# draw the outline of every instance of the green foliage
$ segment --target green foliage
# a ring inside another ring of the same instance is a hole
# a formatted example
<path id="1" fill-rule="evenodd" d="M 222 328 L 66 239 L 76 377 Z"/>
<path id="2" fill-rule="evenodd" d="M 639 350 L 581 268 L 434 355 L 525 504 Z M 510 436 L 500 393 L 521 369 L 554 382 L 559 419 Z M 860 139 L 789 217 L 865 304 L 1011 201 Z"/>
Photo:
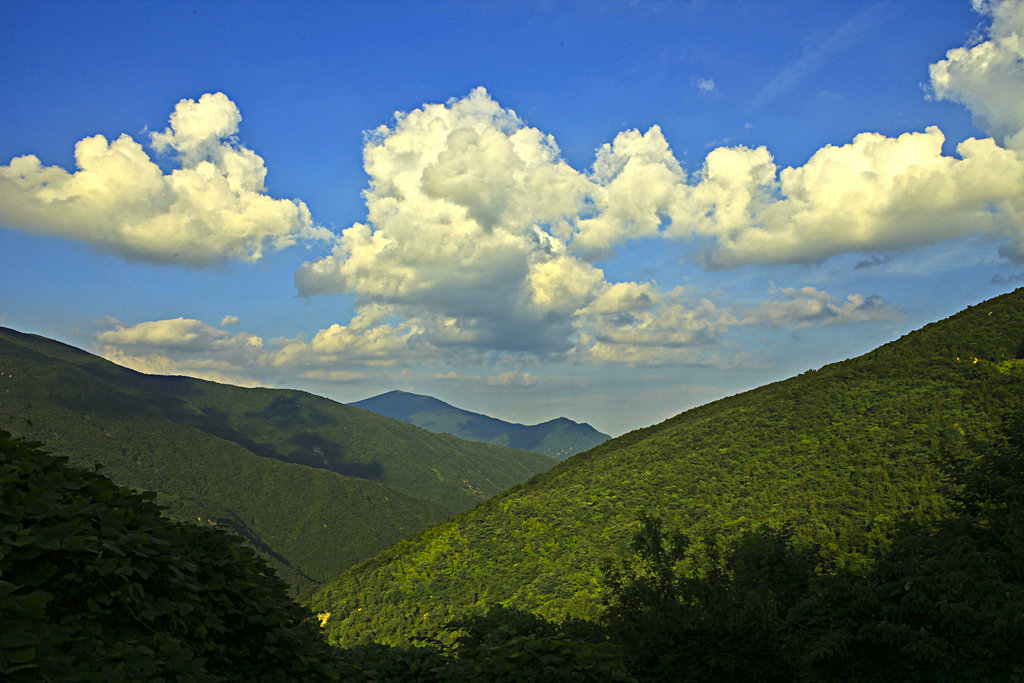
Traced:
<path id="1" fill-rule="evenodd" d="M 443 650 L 432 646 L 414 646 L 398 647 L 374 643 L 367 643 L 338 650 L 338 670 L 342 680 L 351 681 L 410 683 L 438 683 L 457 680 L 451 673 L 452 660 L 448 658 Z"/>
<path id="2" fill-rule="evenodd" d="M 302 392 L 241 388 L 182 377 L 160 377 L 136 373 L 65 344 L 0 328 L 0 423 L 20 436 L 41 440 L 82 468 L 101 462 L 105 474 L 121 485 L 155 492 L 171 518 L 231 530 L 246 540 L 298 593 L 375 554 L 409 534 L 470 506 L 552 464 L 551 458 L 438 435 Z M 22 427 L 30 416 L 37 427 Z"/>
<path id="3" fill-rule="evenodd" d="M 447 625 L 447 629 L 459 632 L 453 644 L 456 661 L 449 671 L 454 680 L 511 683 L 529 683 L 535 681 L 579 682 L 588 681 L 598 682 L 631 681 L 618 648 L 608 642 L 601 629 L 582 621 L 555 623 L 531 613 L 494 605 L 487 613 L 479 616 L 454 620 Z"/>
<path id="4" fill-rule="evenodd" d="M 331 642 L 344 645 L 371 640 L 397 644 L 436 633 L 456 615 L 482 612 L 495 603 L 530 611 L 549 619 L 598 619 L 609 588 L 601 582 L 601 561 L 626 553 L 639 510 L 658 510 L 667 524 L 693 539 L 713 538 L 717 548 L 730 549 L 748 532 L 763 527 L 789 529 L 794 549 L 816 548 L 840 570 L 863 573 L 888 546 L 901 518 L 923 524 L 949 516 L 953 510 L 942 459 L 973 458 L 965 433 L 985 442 L 992 439 L 1005 415 L 1018 409 L 1024 399 L 1024 374 L 1014 370 L 1024 333 L 1024 289 L 975 306 L 864 355 L 690 410 L 662 423 L 601 444 L 449 520 L 418 533 L 328 583 L 306 601 L 312 608 L 334 614 L 326 628 Z"/>
<path id="5" fill-rule="evenodd" d="M 792 655 L 785 648 L 785 626 L 787 613 L 805 594 L 820 558 L 814 552 L 793 549 L 790 532 L 765 530 L 746 532 L 728 552 L 712 538 L 691 540 L 681 533 L 666 534 L 661 519 L 643 514 L 632 545 L 633 555 L 624 562 L 607 568 L 608 608 L 601 620 L 611 639 L 622 647 L 630 672 L 640 680 L 713 681 L 793 681 Z"/>
<path id="6" fill-rule="evenodd" d="M 372 643 L 350 646 L 339 651 L 339 672 L 344 680 L 376 681 L 488 683 L 579 682 L 608 683 L 634 681 L 625 666 L 618 648 L 609 642 L 600 626 L 580 621 L 554 623 L 534 614 L 495 605 L 486 613 L 453 620 L 444 626 L 441 635 L 450 643 L 446 645 L 436 639 L 425 639 L 429 644 L 401 647 Z"/>
<path id="7" fill-rule="evenodd" d="M 162 517 L 150 494 L 137 494 L 96 473 L 69 468 L 64 460 L 42 452 L 37 443 L 28 443 L 0 430 L 0 635 L 0 676 L 9 681 L 173 681 L 268 681 L 337 679 L 332 653 L 319 637 L 309 615 L 287 598 L 286 585 L 234 538 L 220 531 L 172 522 Z"/>
<path id="8" fill-rule="evenodd" d="M 441 634 L 450 644 L 445 645 L 436 639 L 425 639 L 431 644 L 399 647 L 373 643 L 362 644 L 340 650 L 340 672 L 345 680 L 438 682 L 483 683 L 583 682 L 606 683 L 634 681 L 627 671 L 618 648 L 609 642 L 600 626 L 579 621 L 555 623 L 533 614 L 496 605 L 485 613 L 453 620 L 444 626 Z"/>
<path id="9" fill-rule="evenodd" d="M 972 440 L 976 460 L 950 459 L 954 516 L 926 524 L 905 521 L 892 544 L 865 574 L 823 572 L 817 554 L 793 547 L 789 533 L 766 530 L 746 533 L 732 549 L 724 552 L 713 539 L 691 539 L 678 532 L 666 533 L 661 519 L 642 514 L 631 557 L 607 569 L 608 608 L 601 620 L 609 638 L 620 645 L 630 671 L 638 680 L 713 681 L 1024 681 L 1024 492 L 1024 412 L 1011 419 L 1006 435 L 986 444 Z"/>
<path id="10" fill-rule="evenodd" d="M 909 681 L 1024 680 L 1024 545 L 1024 419 L 1015 419 L 1006 437 L 985 448 L 980 461 L 956 474 L 963 491 L 957 495 L 957 516 L 933 524 L 908 526 L 866 577 L 842 575 L 820 579 L 814 595 L 794 613 L 793 640 L 804 644 L 803 664 L 806 679 L 826 681 Z"/>

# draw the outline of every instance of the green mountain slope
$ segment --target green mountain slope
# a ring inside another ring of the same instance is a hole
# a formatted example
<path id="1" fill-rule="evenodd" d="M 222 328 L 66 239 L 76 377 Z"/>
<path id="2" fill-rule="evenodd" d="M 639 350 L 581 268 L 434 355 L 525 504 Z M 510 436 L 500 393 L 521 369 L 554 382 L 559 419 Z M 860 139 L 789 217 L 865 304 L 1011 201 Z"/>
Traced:
<path id="1" fill-rule="evenodd" d="M 15 434 L 37 439 L 81 467 L 101 462 L 104 473 L 122 485 L 156 491 L 172 517 L 229 527 L 247 539 L 295 589 L 307 587 L 375 554 L 407 534 L 465 508 L 555 463 L 545 456 L 431 434 L 416 427 L 301 392 L 241 388 L 182 377 L 158 377 L 134 372 L 59 342 L 0 328 L 0 424 Z"/>
<path id="2" fill-rule="evenodd" d="M 500 602 L 551 617 L 594 617 L 599 610 L 601 561 L 624 553 L 641 510 L 663 515 L 670 526 L 679 526 L 691 534 L 716 534 L 726 540 L 763 523 L 792 526 L 797 544 L 818 544 L 842 566 L 863 567 L 870 552 L 886 545 L 897 518 L 905 514 L 922 519 L 938 517 L 947 511 L 938 459 L 963 453 L 967 436 L 989 437 L 1007 412 L 1020 408 L 1024 391 L 1024 289 L 971 308 L 864 355 L 690 410 L 655 426 L 616 438 L 573 458 L 466 513 L 421 532 L 323 586 L 307 601 L 314 609 L 332 612 L 327 628 L 332 642 L 347 643 L 368 639 L 399 643 L 419 634 L 431 634 L 448 618 Z"/>
<path id="3" fill-rule="evenodd" d="M 447 433 L 462 439 L 485 442 L 542 453 L 563 460 L 575 454 L 589 449 L 607 440 L 609 436 L 598 431 L 588 424 L 575 422 L 563 417 L 534 425 L 511 423 L 485 415 L 464 410 L 432 397 L 395 390 L 349 404 L 382 415 L 410 423 L 435 433 Z"/>

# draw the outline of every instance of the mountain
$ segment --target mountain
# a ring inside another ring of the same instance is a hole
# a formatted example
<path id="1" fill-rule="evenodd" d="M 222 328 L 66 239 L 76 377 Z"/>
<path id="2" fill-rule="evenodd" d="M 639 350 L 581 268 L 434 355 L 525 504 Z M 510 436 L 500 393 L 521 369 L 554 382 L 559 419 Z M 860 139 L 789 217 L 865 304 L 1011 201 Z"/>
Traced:
<path id="1" fill-rule="evenodd" d="M 485 442 L 542 453 L 562 460 L 600 444 L 610 438 L 588 424 L 575 422 L 563 417 L 534 425 L 511 423 L 485 415 L 460 409 L 435 398 L 396 390 L 349 404 L 378 414 L 407 422 L 436 433 L 447 433 L 462 439 Z"/>
<path id="2" fill-rule="evenodd" d="M 243 388 L 184 377 L 153 376 L 132 371 L 60 342 L 0 327 L 0 426 L 16 435 L 37 439 L 81 468 L 101 463 L 104 474 L 120 485 L 155 491 L 172 518 L 230 528 L 243 537 L 298 591 L 375 554 L 411 532 L 472 506 L 554 464 L 555 460 L 536 453 L 459 440 L 300 391 Z"/>
<path id="3" fill-rule="evenodd" d="M 689 410 L 662 423 L 605 442 L 464 513 L 422 531 L 324 585 L 305 599 L 313 610 L 332 613 L 325 628 L 332 643 L 345 644 L 368 640 L 403 644 L 416 636 L 434 634 L 452 616 L 479 613 L 496 602 L 551 618 L 596 617 L 602 609 L 601 564 L 626 555 L 641 512 L 658 515 L 691 538 L 713 537 L 724 543 L 762 525 L 790 529 L 798 547 L 816 547 L 839 568 L 866 569 L 873 554 L 886 548 L 900 519 L 927 521 L 949 514 L 944 462 L 969 456 L 971 439 L 991 439 L 1008 414 L 1024 408 L 1024 289 L 1019 289 L 927 326 L 864 355 Z"/>

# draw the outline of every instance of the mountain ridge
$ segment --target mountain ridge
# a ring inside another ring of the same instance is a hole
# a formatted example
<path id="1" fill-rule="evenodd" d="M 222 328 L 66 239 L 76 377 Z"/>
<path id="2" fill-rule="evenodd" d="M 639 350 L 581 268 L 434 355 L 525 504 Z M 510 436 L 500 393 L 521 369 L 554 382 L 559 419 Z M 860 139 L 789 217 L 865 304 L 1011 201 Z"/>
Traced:
<path id="1" fill-rule="evenodd" d="M 349 404 L 382 415 L 407 422 L 436 433 L 449 433 L 456 437 L 538 452 L 563 460 L 602 443 L 611 437 L 598 431 L 588 424 L 577 422 L 565 417 L 559 417 L 532 425 L 510 422 L 460 408 L 434 397 L 397 390 L 393 390 Z"/>
<path id="2" fill-rule="evenodd" d="M 537 475 L 469 511 L 420 531 L 374 558 L 333 579 L 305 599 L 310 608 L 333 613 L 326 627 L 330 641 L 341 645 L 370 640 L 398 644 L 439 631 L 439 626 L 455 616 L 482 612 L 493 603 L 531 611 L 548 618 L 595 618 L 601 612 L 601 564 L 626 553 L 640 513 L 651 510 L 692 538 L 732 539 L 762 525 L 791 529 L 795 544 L 819 548 L 824 561 L 859 572 L 886 546 L 900 520 L 925 522 L 943 517 L 949 509 L 941 460 L 969 453 L 968 440 L 991 438 L 1007 414 L 1024 406 L 1024 288 L 969 308 L 859 356 L 685 411 L 661 423 L 615 438 Z"/>
<path id="3" fill-rule="evenodd" d="M 432 434 L 424 430 L 303 392 L 291 390 L 249 389 L 186 377 L 147 375 L 122 367 L 65 343 L 0 327 L 0 423 L 17 436 L 39 439 L 80 467 L 90 467 L 97 461 L 118 484 L 155 491 L 174 519 L 228 527 L 246 539 L 298 591 L 380 551 L 412 531 L 469 507 L 555 462 L 546 456 Z"/>

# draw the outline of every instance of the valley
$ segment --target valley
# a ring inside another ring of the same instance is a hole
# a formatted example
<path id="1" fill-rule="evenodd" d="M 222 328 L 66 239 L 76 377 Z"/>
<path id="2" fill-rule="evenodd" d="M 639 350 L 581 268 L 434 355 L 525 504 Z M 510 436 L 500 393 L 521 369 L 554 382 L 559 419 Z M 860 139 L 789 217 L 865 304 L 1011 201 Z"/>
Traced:
<path id="1" fill-rule="evenodd" d="M 545 455 L 432 434 L 422 429 L 300 391 L 243 388 L 190 378 L 143 375 L 59 342 L 0 328 L 0 423 L 15 435 L 40 440 L 82 468 L 100 464 L 104 473 L 122 485 L 154 492 L 173 518 L 226 528 L 242 536 L 298 591 L 322 581 L 361 560 L 367 559 L 410 533 L 466 509 L 556 463 Z"/>

